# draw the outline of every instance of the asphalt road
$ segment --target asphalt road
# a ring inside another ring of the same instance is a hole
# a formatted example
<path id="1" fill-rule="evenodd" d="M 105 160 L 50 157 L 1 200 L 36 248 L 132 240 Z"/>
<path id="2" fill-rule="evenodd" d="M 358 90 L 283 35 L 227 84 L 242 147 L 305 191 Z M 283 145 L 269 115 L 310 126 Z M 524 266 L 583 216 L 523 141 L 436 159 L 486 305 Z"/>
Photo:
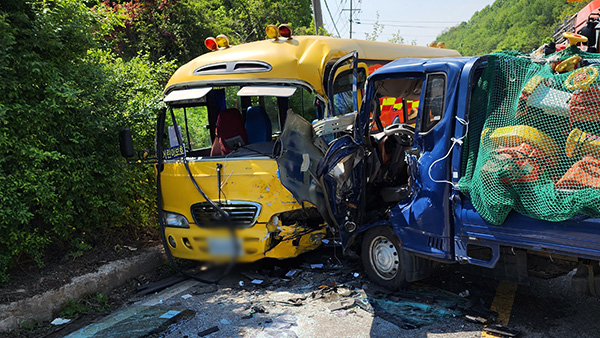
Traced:
<path id="1" fill-rule="evenodd" d="M 189 280 L 177 284 L 158 293 L 143 297 L 136 303 L 113 313 L 101 321 L 73 333 L 70 337 L 200 337 L 437 337 L 501 337 L 484 332 L 486 327 L 493 328 L 493 323 L 485 324 L 470 321 L 467 317 L 494 318 L 493 322 L 506 325 L 498 328 L 506 333 L 518 333 L 518 337 L 600 337 L 600 303 L 597 299 L 575 294 L 571 288 L 569 276 L 549 280 L 533 279 L 528 287 L 464 274 L 457 265 L 441 267 L 427 280 L 412 285 L 406 290 L 391 294 L 367 281 L 356 262 L 344 261 L 342 265 L 334 258 L 330 249 L 324 249 L 298 259 L 285 261 L 269 261 L 238 266 L 216 286 Z M 323 267 L 312 264 L 323 263 Z"/>

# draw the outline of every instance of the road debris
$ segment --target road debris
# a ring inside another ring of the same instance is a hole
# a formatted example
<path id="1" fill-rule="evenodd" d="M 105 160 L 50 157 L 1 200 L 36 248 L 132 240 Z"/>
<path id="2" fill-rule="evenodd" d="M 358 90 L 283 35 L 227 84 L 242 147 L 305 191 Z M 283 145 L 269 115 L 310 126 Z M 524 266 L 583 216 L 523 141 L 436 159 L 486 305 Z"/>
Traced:
<path id="1" fill-rule="evenodd" d="M 471 322 L 480 324 L 484 324 L 484 325 L 488 323 L 488 319 L 482 317 L 470 315 L 465 315 L 465 319 Z"/>
<path id="2" fill-rule="evenodd" d="M 178 315 L 182 311 L 174 310 L 170 310 L 159 316 L 159 318 L 164 319 L 170 319 Z"/>
<path id="3" fill-rule="evenodd" d="M 56 318 L 50 323 L 53 325 L 62 325 L 70 322 L 72 320 L 70 319 Z"/>
<path id="4" fill-rule="evenodd" d="M 329 306 L 328 309 L 332 312 L 338 310 L 347 309 L 354 306 L 356 301 L 352 298 L 348 299 L 345 299 L 334 303 Z"/>
<path id="5" fill-rule="evenodd" d="M 218 286 L 214 284 L 203 284 L 196 286 L 192 289 L 195 290 L 191 293 L 193 296 L 197 296 L 203 294 L 215 292 L 218 290 Z"/>
<path id="6" fill-rule="evenodd" d="M 493 323 L 495 324 L 490 324 L 483 328 L 485 329 L 483 330 L 489 333 L 501 335 L 507 337 L 517 337 L 520 333 L 520 331 L 510 327 L 499 324 Z"/>
<path id="7" fill-rule="evenodd" d="M 138 290 L 137 295 L 140 296 L 159 291 L 169 287 L 186 280 L 190 278 L 182 275 L 175 275 L 156 282 L 149 283 L 142 285 L 138 286 L 137 289 Z"/>
<path id="8" fill-rule="evenodd" d="M 296 269 L 293 269 L 289 271 L 285 274 L 285 277 L 292 278 L 300 271 Z"/>
<path id="9" fill-rule="evenodd" d="M 214 326 L 212 327 L 200 332 L 198 332 L 198 336 L 200 337 L 204 337 L 215 332 L 219 331 L 219 327 L 218 326 Z"/>
<path id="10" fill-rule="evenodd" d="M 338 288 L 337 289 L 337 293 L 344 297 L 348 297 L 351 296 L 352 292 L 350 289 L 344 287 L 340 287 Z"/>

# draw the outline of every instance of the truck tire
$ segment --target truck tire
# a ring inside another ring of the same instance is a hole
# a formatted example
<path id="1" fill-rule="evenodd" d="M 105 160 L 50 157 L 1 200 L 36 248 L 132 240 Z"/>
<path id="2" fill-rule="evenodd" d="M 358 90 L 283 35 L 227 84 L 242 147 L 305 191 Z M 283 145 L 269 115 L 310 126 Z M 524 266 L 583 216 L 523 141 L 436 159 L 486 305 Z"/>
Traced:
<path id="1" fill-rule="evenodd" d="M 405 277 L 405 271 L 402 266 L 400 241 L 393 231 L 390 227 L 376 227 L 367 231 L 363 238 L 362 245 L 361 256 L 365 271 L 369 278 L 375 283 L 393 291 L 397 290 L 404 287 L 408 284 Z"/>

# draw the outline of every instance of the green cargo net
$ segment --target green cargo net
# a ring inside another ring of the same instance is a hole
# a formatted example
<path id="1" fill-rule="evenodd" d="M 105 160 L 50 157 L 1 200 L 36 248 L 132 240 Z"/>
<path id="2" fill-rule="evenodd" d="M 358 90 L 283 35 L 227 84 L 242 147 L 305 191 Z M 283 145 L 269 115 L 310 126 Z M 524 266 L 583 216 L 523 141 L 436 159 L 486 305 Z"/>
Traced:
<path id="1" fill-rule="evenodd" d="M 484 219 L 493 224 L 501 225 L 511 210 L 533 218 L 558 222 L 580 214 L 600 218 L 600 55 L 582 52 L 574 46 L 535 62 L 526 55 L 513 52 L 500 52 L 491 55 L 486 68 L 473 91 L 470 105 L 468 133 L 463 150 L 462 177 L 459 183 L 460 191 L 470 197 L 475 208 Z"/>

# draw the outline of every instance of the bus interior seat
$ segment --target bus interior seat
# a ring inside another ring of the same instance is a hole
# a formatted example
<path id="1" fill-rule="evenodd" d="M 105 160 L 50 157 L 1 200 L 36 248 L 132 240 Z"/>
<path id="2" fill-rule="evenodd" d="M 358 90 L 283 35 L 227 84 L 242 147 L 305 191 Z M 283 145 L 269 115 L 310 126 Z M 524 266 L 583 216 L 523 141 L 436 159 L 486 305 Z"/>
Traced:
<path id="1" fill-rule="evenodd" d="M 265 110 L 262 106 L 252 106 L 247 109 L 245 127 L 247 134 L 249 144 L 267 142 L 272 139 L 272 129 L 271 122 Z"/>
<path id="2" fill-rule="evenodd" d="M 230 153 L 238 147 L 248 144 L 248 138 L 240 111 L 236 108 L 230 108 L 221 111 L 218 116 L 216 126 L 216 136 L 213 142 L 211 152 L 211 156 L 226 155 Z"/>

